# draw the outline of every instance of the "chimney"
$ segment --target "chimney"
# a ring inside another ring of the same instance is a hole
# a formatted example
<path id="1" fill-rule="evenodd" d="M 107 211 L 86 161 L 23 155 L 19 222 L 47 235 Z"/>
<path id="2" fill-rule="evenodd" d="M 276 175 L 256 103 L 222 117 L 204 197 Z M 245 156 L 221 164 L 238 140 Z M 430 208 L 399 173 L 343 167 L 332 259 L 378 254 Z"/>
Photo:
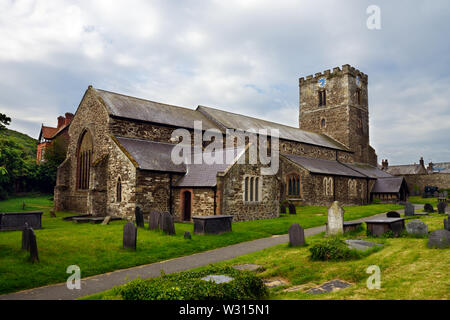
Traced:
<path id="1" fill-rule="evenodd" d="M 382 160 L 382 170 L 387 170 L 389 165 L 388 162 L 387 158 L 386 160 Z"/>
<path id="2" fill-rule="evenodd" d="M 62 116 L 60 116 L 56 119 L 58 119 L 58 123 L 57 127 L 58 129 L 62 127 L 63 126 L 65 122 L 65 118 Z"/>
<path id="3" fill-rule="evenodd" d="M 74 115 L 71 113 L 65 113 L 65 121 L 64 125 L 66 125 L 70 124 L 73 119 Z"/>
<path id="4" fill-rule="evenodd" d="M 427 167 L 428 171 L 433 172 L 433 164 L 431 161 L 428 165 L 428 169 Z"/>
<path id="5" fill-rule="evenodd" d="M 420 159 L 420 165 L 424 168 L 425 168 L 424 164 L 424 160 L 422 156 Z"/>

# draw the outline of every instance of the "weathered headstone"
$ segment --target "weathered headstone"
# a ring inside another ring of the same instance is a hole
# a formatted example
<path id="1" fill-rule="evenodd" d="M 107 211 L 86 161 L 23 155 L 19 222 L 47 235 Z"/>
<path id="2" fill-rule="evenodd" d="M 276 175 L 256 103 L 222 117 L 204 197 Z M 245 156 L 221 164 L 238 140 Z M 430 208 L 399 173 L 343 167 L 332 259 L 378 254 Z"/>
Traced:
<path id="1" fill-rule="evenodd" d="M 28 232 L 29 232 L 29 245 L 30 259 L 32 263 L 37 262 L 39 262 L 38 251 L 36 237 L 33 229 L 31 227 Z"/>
<path id="2" fill-rule="evenodd" d="M 160 228 L 160 221 L 161 213 L 155 210 L 154 210 L 150 212 L 149 219 L 149 230 L 156 230 Z"/>
<path id="3" fill-rule="evenodd" d="M 450 247 L 450 231 L 446 230 L 437 230 L 432 233 L 429 237 L 428 246 L 430 248 L 445 248 Z"/>
<path id="4" fill-rule="evenodd" d="M 386 216 L 388 217 L 386 218 L 400 218 L 401 216 L 398 212 L 392 211 L 393 212 L 388 212 Z"/>
<path id="5" fill-rule="evenodd" d="M 437 198 L 439 195 L 438 191 L 434 191 L 433 196 L 433 197 Z"/>
<path id="6" fill-rule="evenodd" d="M 109 224 L 111 220 L 111 216 L 106 216 L 108 217 L 105 217 L 102 223 L 102 225 L 109 225 Z"/>
<path id="7" fill-rule="evenodd" d="M 55 210 L 53 209 L 51 209 L 50 212 L 50 217 L 52 218 L 56 218 Z"/>
<path id="8" fill-rule="evenodd" d="M 432 205 L 427 203 L 427 204 L 424 205 L 424 211 L 430 213 L 434 212 L 434 209 Z"/>
<path id="9" fill-rule="evenodd" d="M 448 191 L 447 190 L 443 192 L 445 198 L 449 197 L 448 196 Z"/>
<path id="10" fill-rule="evenodd" d="M 410 221 L 406 226 L 406 229 L 408 233 L 408 234 L 415 235 L 423 236 L 428 234 L 428 228 L 427 224 L 422 221 L 418 220 L 412 220 L 414 221 Z"/>
<path id="11" fill-rule="evenodd" d="M 144 219 L 141 208 L 137 206 L 135 209 L 135 213 L 136 223 L 137 227 L 141 228 L 145 228 L 144 221 Z"/>
<path id="12" fill-rule="evenodd" d="M 328 216 L 327 231 L 327 235 L 334 235 L 343 234 L 344 219 L 344 215 L 345 211 L 343 209 L 340 205 L 338 201 L 335 201 L 329 209 L 328 207 Z"/>
<path id="13" fill-rule="evenodd" d="M 415 210 L 414 206 L 411 202 L 407 202 L 405 205 L 405 216 L 414 216 L 415 212 Z"/>
<path id="14" fill-rule="evenodd" d="M 450 231 L 450 227 L 449 223 L 450 219 L 444 219 L 444 229 Z"/>
<path id="15" fill-rule="evenodd" d="M 190 232 L 186 231 L 184 235 L 184 239 L 188 240 L 192 240 L 192 236 L 191 236 Z"/>
<path id="16" fill-rule="evenodd" d="M 28 223 L 25 223 L 25 226 L 22 232 L 22 250 L 29 250 L 29 246 L 30 242 L 29 241 L 30 235 Z"/>
<path id="17" fill-rule="evenodd" d="M 440 214 L 445 214 L 447 205 L 447 203 L 443 202 L 439 202 L 437 206 L 438 212 Z"/>
<path id="18" fill-rule="evenodd" d="M 287 213 L 286 210 L 286 205 L 285 204 L 281 204 L 280 209 L 280 213 L 282 214 L 286 214 Z"/>
<path id="19" fill-rule="evenodd" d="M 296 208 L 294 204 L 293 203 L 289 203 L 289 214 L 294 215 L 296 214 Z"/>
<path id="20" fill-rule="evenodd" d="M 174 222 L 173 216 L 168 212 L 164 212 L 162 215 L 161 220 L 161 228 L 163 232 L 169 235 L 175 235 L 175 231 Z"/>
<path id="21" fill-rule="evenodd" d="M 305 240 L 304 229 L 298 224 L 294 224 L 290 227 L 289 232 L 289 240 L 290 246 L 294 247 L 301 246 L 305 245 Z"/>
<path id="22" fill-rule="evenodd" d="M 124 227 L 123 238 L 123 248 L 125 249 L 129 249 L 136 250 L 137 233 L 137 229 L 133 223 L 132 222 L 128 222 Z"/>

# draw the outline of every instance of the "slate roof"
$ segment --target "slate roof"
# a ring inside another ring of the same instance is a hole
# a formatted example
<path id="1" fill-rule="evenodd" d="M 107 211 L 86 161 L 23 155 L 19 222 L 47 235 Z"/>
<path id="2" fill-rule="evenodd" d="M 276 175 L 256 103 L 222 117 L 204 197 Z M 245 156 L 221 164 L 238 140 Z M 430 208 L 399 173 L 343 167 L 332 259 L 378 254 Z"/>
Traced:
<path id="1" fill-rule="evenodd" d="M 253 129 L 257 130 L 262 129 L 279 129 L 280 139 L 290 140 L 340 150 L 350 151 L 345 146 L 325 135 L 311 132 L 277 123 L 255 118 L 208 107 L 204 106 L 199 106 L 197 110 L 209 116 L 209 118 L 214 120 L 224 128 L 229 129 L 237 129 L 244 130 Z"/>
<path id="2" fill-rule="evenodd" d="M 426 169 L 425 169 L 419 164 L 413 164 L 411 165 L 407 165 L 389 166 L 386 172 L 392 175 L 398 176 L 403 175 L 407 175 L 422 174 L 427 173 Z"/>
<path id="3" fill-rule="evenodd" d="M 401 187 L 404 180 L 404 178 L 402 177 L 392 177 L 390 178 L 381 178 L 377 179 L 372 189 L 371 193 L 396 193 L 400 192 Z"/>
<path id="4" fill-rule="evenodd" d="M 116 137 L 116 139 L 120 144 L 138 165 L 139 169 L 143 170 L 162 171 L 166 172 L 183 173 L 187 172 L 184 164 L 177 165 L 172 162 L 171 157 L 171 152 L 175 146 L 174 144 L 162 143 L 145 140 L 135 139 L 120 137 Z"/>
<path id="5" fill-rule="evenodd" d="M 194 121 L 202 121 L 203 130 L 218 128 L 214 123 L 199 112 L 191 109 L 150 101 L 98 89 L 93 89 L 104 102 L 110 115 L 113 116 L 156 123 L 185 128 L 192 129 L 194 128 Z"/>
<path id="6" fill-rule="evenodd" d="M 313 158 L 309 158 L 295 155 L 285 154 L 281 155 L 285 157 L 309 171 L 313 173 L 320 174 L 324 174 L 342 176 L 354 177 L 365 178 L 366 176 L 350 168 L 343 164 L 336 161 L 330 160 L 326 160 Z"/>
<path id="7" fill-rule="evenodd" d="M 42 124 L 41 131 L 41 135 L 45 138 L 43 139 L 51 140 L 56 133 L 58 132 L 58 128 L 43 126 Z"/>
<path id="8" fill-rule="evenodd" d="M 358 172 L 370 178 L 378 178 L 393 177 L 392 175 L 384 171 L 383 171 L 376 167 L 370 166 L 372 165 L 357 163 L 346 163 L 343 165 L 345 165 Z"/>

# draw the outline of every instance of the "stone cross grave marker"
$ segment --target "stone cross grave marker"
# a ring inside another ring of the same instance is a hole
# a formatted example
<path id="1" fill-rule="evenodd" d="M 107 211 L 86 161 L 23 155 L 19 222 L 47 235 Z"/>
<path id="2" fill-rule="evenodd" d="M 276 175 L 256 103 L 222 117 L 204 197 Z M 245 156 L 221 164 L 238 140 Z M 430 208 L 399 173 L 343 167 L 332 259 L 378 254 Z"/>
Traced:
<path id="1" fill-rule="evenodd" d="M 29 243 L 30 245 L 29 239 L 30 235 L 28 223 L 26 221 L 24 228 L 22 232 L 22 250 L 26 250 L 29 251 Z"/>
<path id="2" fill-rule="evenodd" d="M 28 231 L 29 235 L 29 243 L 30 259 L 32 263 L 37 262 L 39 262 L 38 251 L 36 237 L 33 229 L 31 228 L 30 227 Z"/>
<path id="3" fill-rule="evenodd" d="M 415 210 L 414 206 L 411 202 L 407 202 L 405 205 L 405 216 L 414 216 L 415 214 Z"/>
<path id="4" fill-rule="evenodd" d="M 137 229 L 133 223 L 132 222 L 128 222 L 124 227 L 123 238 L 123 248 L 125 249 L 129 249 L 136 250 L 137 233 Z"/>
<path id="5" fill-rule="evenodd" d="M 160 221 L 161 213 L 155 210 L 153 210 L 150 212 L 149 219 L 149 230 L 156 230 L 160 228 Z"/>
<path id="6" fill-rule="evenodd" d="M 161 228 L 163 231 L 165 233 L 169 235 L 175 235 L 175 233 L 174 220 L 172 216 L 169 212 L 165 212 L 162 214 L 161 221 Z"/>
<path id="7" fill-rule="evenodd" d="M 290 246 L 294 247 L 301 246 L 305 245 L 305 240 L 304 229 L 298 224 L 294 224 L 290 227 L 289 232 L 289 240 Z"/>
<path id="8" fill-rule="evenodd" d="M 340 205 L 338 201 L 335 201 L 329 209 L 328 207 L 328 218 L 327 231 L 327 235 L 334 235 L 343 234 L 344 220 L 344 215 L 345 211 L 343 209 Z"/>
<path id="9" fill-rule="evenodd" d="M 144 223 L 144 219 L 141 208 L 137 206 L 135 209 L 135 213 L 136 223 L 137 227 L 141 228 L 145 228 Z"/>

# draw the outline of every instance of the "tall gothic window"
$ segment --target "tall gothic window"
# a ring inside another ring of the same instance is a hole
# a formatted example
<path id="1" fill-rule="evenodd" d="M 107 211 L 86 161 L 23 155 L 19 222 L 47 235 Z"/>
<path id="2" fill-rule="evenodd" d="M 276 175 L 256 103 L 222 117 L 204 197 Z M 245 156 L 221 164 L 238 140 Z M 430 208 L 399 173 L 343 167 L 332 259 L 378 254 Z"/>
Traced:
<path id="1" fill-rule="evenodd" d="M 287 177 L 288 192 L 288 196 L 300 196 L 300 178 L 298 175 L 294 174 Z"/>
<path id="2" fill-rule="evenodd" d="M 348 181 L 348 191 L 350 196 L 352 197 L 356 197 L 357 195 L 357 181 L 355 179 L 351 179 L 349 180 Z"/>
<path id="3" fill-rule="evenodd" d="M 77 185 L 79 190 L 85 190 L 89 189 L 90 171 L 92 160 L 93 150 L 93 146 L 92 137 L 89 131 L 84 131 L 83 135 L 78 148 L 77 171 Z"/>
<path id="4" fill-rule="evenodd" d="M 323 184 L 324 194 L 326 196 L 330 196 L 334 195 L 333 178 L 331 177 L 327 178 L 326 176 L 323 180 Z"/>
<path id="5" fill-rule="evenodd" d="M 261 182 L 259 177 L 250 177 L 246 176 L 244 179 L 243 188 L 243 198 L 244 202 L 260 202 L 261 194 Z"/>
<path id="6" fill-rule="evenodd" d="M 324 90 L 320 90 L 318 94 L 319 98 L 319 106 L 326 106 L 326 91 Z"/>
<path id="7" fill-rule="evenodd" d="M 122 186 L 120 177 L 119 176 L 116 188 L 116 202 L 120 203 L 121 201 L 122 203 Z"/>

